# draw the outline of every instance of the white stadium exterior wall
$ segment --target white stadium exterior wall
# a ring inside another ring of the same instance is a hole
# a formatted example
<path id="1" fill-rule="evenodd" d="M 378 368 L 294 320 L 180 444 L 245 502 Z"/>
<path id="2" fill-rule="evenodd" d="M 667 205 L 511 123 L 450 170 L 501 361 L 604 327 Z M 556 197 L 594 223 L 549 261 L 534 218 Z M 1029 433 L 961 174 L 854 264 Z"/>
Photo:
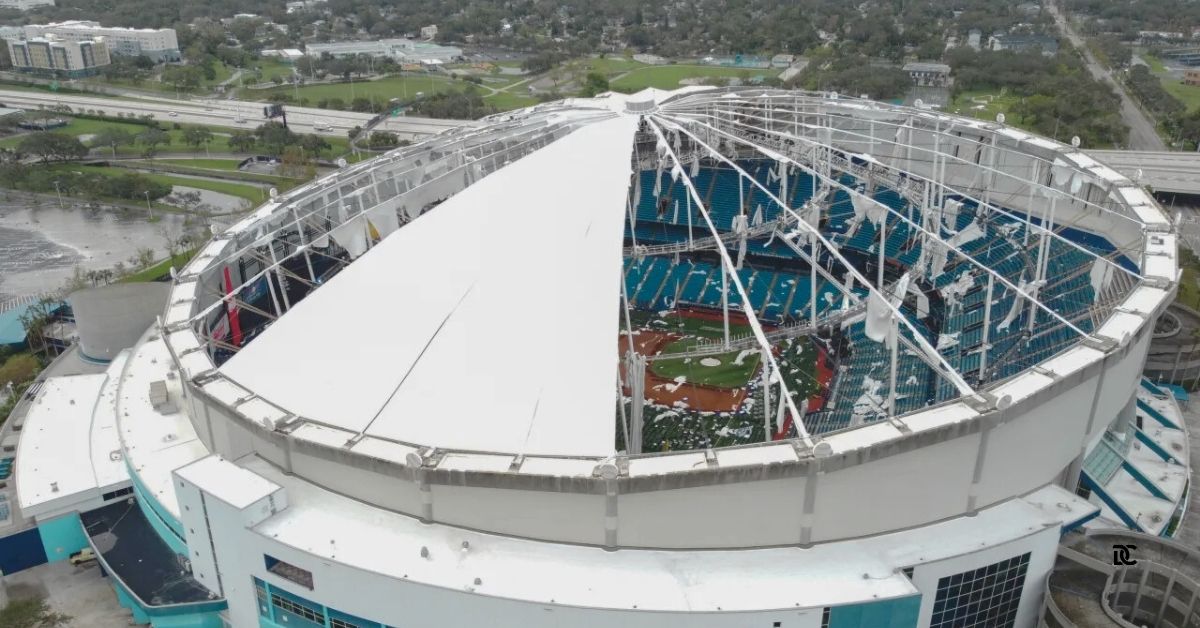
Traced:
<path id="1" fill-rule="evenodd" d="M 916 434 L 891 445 L 873 447 L 867 452 L 805 463 L 819 465 L 815 512 L 807 518 L 801 509 L 809 483 L 803 464 L 770 464 L 760 478 L 783 477 L 730 482 L 721 478 L 722 472 L 734 473 L 737 469 L 720 469 L 706 480 L 695 474 L 667 474 L 639 480 L 639 485 L 658 485 L 660 489 L 621 493 L 618 498 L 618 537 L 620 546 L 694 548 L 761 547 L 799 543 L 805 520 L 810 521 L 813 543 L 882 533 L 895 528 L 927 524 L 969 512 L 973 489 L 977 509 L 1029 492 L 1057 479 L 1080 453 L 1080 448 L 1111 424 L 1132 395 L 1149 341 L 1144 337 L 1111 357 L 1090 435 L 1083 434 L 1099 377 L 1098 363 L 1053 385 L 1050 390 L 964 425 L 944 428 L 953 431 L 938 435 Z M 522 478 L 493 474 L 488 483 L 496 498 L 481 498 L 487 491 L 458 490 L 455 484 L 471 485 L 471 473 L 455 471 L 440 479 L 431 473 L 433 519 L 472 529 L 564 542 L 595 544 L 603 541 L 604 495 L 595 489 L 582 490 L 574 484 L 534 490 L 521 489 Z M 398 463 L 380 463 L 395 476 L 365 472 L 363 457 L 271 433 L 237 419 L 214 421 L 224 410 L 214 406 L 208 410 L 213 419 L 218 452 L 233 460 L 251 451 L 322 486 L 420 518 L 422 510 L 415 486 Z M 524 517 L 521 510 L 557 512 L 573 525 L 552 529 L 534 517 Z M 977 487 L 972 488 L 977 453 L 982 453 L 983 466 Z M 979 452 L 981 426 L 991 426 L 986 451 Z M 678 526 L 680 513 L 704 514 L 686 526 Z M 704 488 L 671 488 L 682 481 L 709 485 Z"/>
<path id="2" fill-rule="evenodd" d="M 989 548 L 970 554 L 915 566 L 912 581 L 920 591 L 936 591 L 939 579 L 945 576 L 962 573 L 1027 553 L 1031 555 L 1015 626 L 1035 626 L 1046 581 L 1054 565 L 1060 533 L 1055 527 L 1044 527 L 1033 530 L 1027 535 L 1006 544 Z M 917 626 L 928 626 L 932 617 L 935 595 L 924 595 Z"/>

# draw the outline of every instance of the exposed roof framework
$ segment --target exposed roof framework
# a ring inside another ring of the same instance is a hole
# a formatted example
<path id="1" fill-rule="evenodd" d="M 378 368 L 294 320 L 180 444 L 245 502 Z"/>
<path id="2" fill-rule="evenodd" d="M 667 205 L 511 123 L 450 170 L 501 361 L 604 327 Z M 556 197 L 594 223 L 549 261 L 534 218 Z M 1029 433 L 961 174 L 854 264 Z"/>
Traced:
<path id="1" fill-rule="evenodd" d="M 843 295 L 850 308 L 819 315 L 814 305 L 807 328 L 884 312 L 892 363 L 885 417 L 901 426 L 896 404 L 896 356 L 904 350 L 922 361 L 961 396 L 977 396 L 995 377 L 962 373 L 942 357 L 896 300 L 905 298 L 899 281 L 866 277 L 817 226 L 835 191 L 863 200 L 882 221 L 881 244 L 888 224 L 903 225 L 924 248 L 942 249 L 955 267 L 964 266 L 985 279 L 990 311 L 992 290 L 1007 290 L 1027 304 L 1028 335 L 1068 329 L 1074 342 L 1091 334 L 1079 321 L 1082 315 L 1100 322 L 1140 280 L 1141 251 L 1131 241 L 1113 241 L 1114 250 L 1103 255 L 1066 237 L 1066 229 L 1088 230 L 1096 220 L 1106 220 L 1141 233 L 1139 217 L 1100 192 L 1120 183 L 1099 169 L 1089 172 L 1057 160 L 1049 149 L 1045 158 L 1006 144 L 997 125 L 989 137 L 918 109 L 884 108 L 809 94 L 755 90 L 751 92 L 700 92 L 661 99 L 658 106 L 635 115 L 646 124 L 628 150 L 635 167 L 669 170 L 684 183 L 687 201 L 705 218 L 705 233 L 684 243 L 650 246 L 634 242 L 624 253 L 637 256 L 716 251 L 731 293 L 750 322 L 753 334 L 738 346 L 762 350 L 768 385 L 779 390 L 769 414 L 794 416 L 800 447 L 811 448 L 819 438 L 805 425 L 769 348 L 781 336 L 762 327 L 736 270 L 729 247 L 748 238 L 779 238 Z M 343 170 L 313 186 L 280 197 L 211 243 L 178 282 L 197 282 L 200 299 L 185 323 L 202 339 L 198 350 L 236 354 L 246 346 L 213 333 L 212 318 L 233 307 L 257 313 L 271 326 L 293 307 L 305 308 L 324 281 L 399 228 L 478 181 L 584 127 L 632 114 L 617 102 L 576 101 L 493 118 L 493 124 L 456 131 Z M 940 223 L 949 198 L 972 202 L 981 215 L 994 215 L 1021 226 L 1031 277 L 1016 282 L 964 249 Z M 778 220 L 737 233 L 717 229 L 686 165 L 701 161 L 735 170 L 740 181 L 783 209 Z M 1106 270 L 1111 285 L 1084 314 L 1063 315 L 1036 290 L 1057 250 L 1084 255 Z M 793 207 L 738 164 L 740 159 L 764 159 L 813 178 L 822 189 L 805 207 Z M 261 400 L 302 421 L 343 429 L 343 422 L 321 413 L 311 415 L 263 391 Z M 909 205 L 904 211 L 878 201 L 868 192 L 876 187 L 894 190 Z M 263 280 L 267 283 L 272 307 L 255 306 L 243 296 Z M 309 294 L 303 303 L 291 303 L 282 284 L 297 281 Z M 225 271 L 248 259 L 256 261 L 252 272 L 225 278 Z M 589 444 L 560 453 L 590 455 L 601 451 Z M 640 155 L 635 146 L 651 137 L 657 149 Z M 1072 204 L 1072 213 L 1054 218 L 1055 203 Z M 481 450 L 482 444 L 449 442 L 444 447 Z M 1026 159 L 1025 170 L 1013 170 L 1010 156 Z M 868 194 L 843 180 L 844 174 L 867 186 Z M 396 441 L 439 445 L 392 433 Z M 244 369 L 239 376 L 221 375 L 237 383 L 254 369 Z M 322 263 L 335 268 L 323 276 L 313 268 Z M 974 179 L 964 181 L 953 172 L 968 170 Z M 1011 210 L 1014 199 L 1025 203 L 1025 212 Z M 797 334 L 805 328 L 798 325 L 780 332 Z M 841 271 L 854 278 L 850 283 L 836 278 Z M 629 204 L 618 211 L 633 221 Z M 550 454 L 561 442 L 537 451 Z M 1119 262 L 1122 256 L 1135 261 L 1134 267 Z"/>

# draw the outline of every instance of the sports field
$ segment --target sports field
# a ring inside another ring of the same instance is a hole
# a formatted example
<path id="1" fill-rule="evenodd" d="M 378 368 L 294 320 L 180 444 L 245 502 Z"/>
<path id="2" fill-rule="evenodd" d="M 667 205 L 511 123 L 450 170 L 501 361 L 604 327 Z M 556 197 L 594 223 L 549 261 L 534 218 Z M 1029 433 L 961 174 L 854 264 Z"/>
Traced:
<path id="1" fill-rule="evenodd" d="M 724 78 L 722 79 L 738 78 L 748 82 L 756 77 L 767 77 L 773 75 L 773 71 L 768 69 L 753 69 L 703 65 L 659 65 L 638 67 L 609 83 L 613 89 L 634 92 L 649 87 L 669 90 L 681 87 L 683 81 L 689 79 Z"/>
<path id="2" fill-rule="evenodd" d="M 394 98 L 409 100 L 415 98 L 418 93 L 429 94 L 462 88 L 468 84 L 440 76 L 403 75 L 391 76 L 374 80 L 360 80 L 332 83 L 306 85 L 295 87 L 287 85 L 263 90 L 242 89 L 241 96 L 266 101 L 273 93 L 306 100 L 311 104 L 324 100 L 341 100 L 347 108 L 356 97 L 385 103 Z"/>
<path id="3" fill-rule="evenodd" d="M 648 363 L 643 438 L 644 452 L 734 445 L 765 441 L 768 427 L 760 375 L 762 355 L 757 348 L 701 357 L 653 359 Z M 706 340 L 722 338 L 724 326 L 719 313 L 700 311 L 666 313 L 636 312 L 632 316 L 635 333 L 630 337 L 621 336 L 620 350 L 624 352 L 631 340 L 637 353 L 649 356 L 685 351 Z M 806 337 L 784 340 L 771 350 L 782 371 L 783 379 L 797 408 L 811 412 L 820 409 L 832 376 L 819 349 Z M 774 410 L 769 415 L 771 438 L 785 437 L 792 433 L 793 416 L 786 412 L 782 425 L 776 425 Z M 736 337 L 750 332 L 747 323 L 735 319 L 731 321 L 731 336 Z M 778 399 L 772 397 L 770 407 L 775 409 Z"/>

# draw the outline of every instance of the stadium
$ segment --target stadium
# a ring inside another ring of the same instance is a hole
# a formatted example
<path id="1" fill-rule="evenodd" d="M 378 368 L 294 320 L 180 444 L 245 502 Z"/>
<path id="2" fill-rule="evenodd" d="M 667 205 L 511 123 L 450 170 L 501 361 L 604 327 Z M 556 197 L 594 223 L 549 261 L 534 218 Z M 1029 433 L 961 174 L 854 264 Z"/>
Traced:
<path id="1" fill-rule="evenodd" d="M 68 491 L 62 465 L 45 464 L 56 444 L 23 439 L 18 460 L 22 511 L 37 517 L 42 537 L 84 532 L 137 619 L 157 625 L 308 626 L 657 626 L 724 627 L 1034 626 L 1065 533 L 1114 527 L 1168 537 L 1185 501 L 1188 449 L 1173 400 L 1140 376 L 1157 318 L 1174 297 L 1178 272 L 1174 223 L 1144 190 L 1080 150 L 1006 125 L 830 94 L 759 89 L 695 87 L 567 100 L 497 116 L 354 165 L 281 195 L 215 236 L 174 279 L 160 316 L 133 344 L 79 391 L 80 438 L 93 443 L 93 478 Z"/>

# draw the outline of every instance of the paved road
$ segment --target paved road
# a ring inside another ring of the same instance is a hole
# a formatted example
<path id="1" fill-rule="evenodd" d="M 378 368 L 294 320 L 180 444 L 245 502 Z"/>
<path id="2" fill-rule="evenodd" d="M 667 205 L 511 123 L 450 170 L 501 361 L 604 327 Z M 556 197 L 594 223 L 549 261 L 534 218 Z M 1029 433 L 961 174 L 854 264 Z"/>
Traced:
<path id="1" fill-rule="evenodd" d="M 1095 58 L 1081 37 L 1073 30 L 1068 21 L 1053 2 L 1046 3 L 1059 28 L 1067 38 L 1083 55 L 1089 71 L 1097 80 L 1109 84 L 1120 97 L 1122 118 L 1130 128 L 1128 148 L 1136 150 L 1166 151 L 1167 147 L 1157 132 L 1155 123 L 1137 106 L 1121 84 L 1113 80 L 1109 72 Z"/>
<path id="2" fill-rule="evenodd" d="M 1136 182 L 1149 187 L 1157 192 L 1200 195 L 1200 153 L 1175 151 L 1137 151 L 1093 150 L 1088 153 Z"/>
<path id="3" fill-rule="evenodd" d="M 229 100 L 192 100 L 184 101 L 152 98 L 128 99 L 78 94 L 58 94 L 0 89 L 0 102 L 10 107 L 35 109 L 41 106 L 65 105 L 76 108 L 103 110 L 106 114 L 129 113 L 139 116 L 148 114 L 165 122 L 176 122 L 252 129 L 262 123 L 264 102 Z M 350 128 L 365 125 L 374 114 L 287 106 L 289 126 L 299 132 L 344 137 Z M 387 118 L 378 128 L 395 132 L 403 139 L 415 139 L 446 130 L 475 123 L 470 121 L 407 117 Z"/>

